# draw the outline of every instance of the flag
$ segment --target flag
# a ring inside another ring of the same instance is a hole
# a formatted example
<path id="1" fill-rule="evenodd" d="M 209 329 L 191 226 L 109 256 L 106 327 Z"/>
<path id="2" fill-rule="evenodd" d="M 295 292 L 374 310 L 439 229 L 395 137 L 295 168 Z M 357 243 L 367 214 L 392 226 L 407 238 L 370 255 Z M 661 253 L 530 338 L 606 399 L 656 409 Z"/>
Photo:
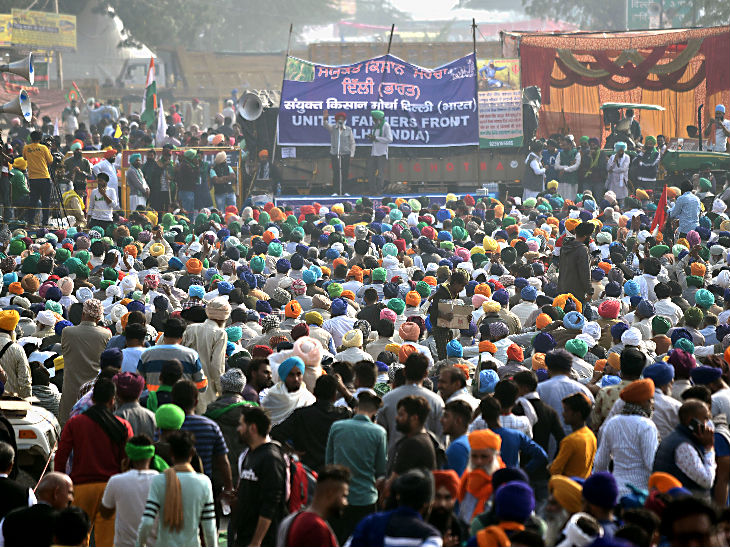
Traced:
<path id="1" fill-rule="evenodd" d="M 53 134 L 53 136 L 58 136 L 59 134 L 59 122 L 57 116 L 55 119 Z"/>
<path id="2" fill-rule="evenodd" d="M 118 139 L 122 136 L 122 132 L 121 127 L 119 123 L 117 123 L 115 131 L 113 135 L 113 136 L 114 139 Z"/>
<path id="3" fill-rule="evenodd" d="M 166 120 L 162 103 L 162 100 L 159 101 L 158 118 L 157 129 L 155 137 L 156 145 L 161 147 L 161 144 L 164 140 L 166 136 L 167 126 Z"/>
<path id="4" fill-rule="evenodd" d="M 654 235 L 663 228 L 666 222 L 667 218 L 667 186 L 665 185 L 659 201 L 655 215 L 651 225 L 650 230 Z"/>
<path id="5" fill-rule="evenodd" d="M 148 127 L 151 127 L 155 119 L 155 111 L 157 108 L 156 81 L 155 75 L 154 58 L 151 57 L 145 87 L 145 93 L 143 97 L 140 119 L 143 123 L 144 121 Z"/>

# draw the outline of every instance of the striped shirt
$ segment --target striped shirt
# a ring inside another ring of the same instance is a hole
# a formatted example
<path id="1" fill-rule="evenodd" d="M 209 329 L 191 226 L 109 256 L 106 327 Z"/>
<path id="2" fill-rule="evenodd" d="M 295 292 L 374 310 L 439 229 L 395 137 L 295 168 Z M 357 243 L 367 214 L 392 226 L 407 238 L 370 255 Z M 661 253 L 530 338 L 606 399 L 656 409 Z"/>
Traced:
<path id="1" fill-rule="evenodd" d="M 213 457 L 219 455 L 228 453 L 228 449 L 221 431 L 217 423 L 206 417 L 195 415 L 187 415 L 181 429 L 192 432 L 195 437 L 195 448 L 202 461 L 205 474 L 212 479 Z"/>
<path id="2" fill-rule="evenodd" d="M 144 350 L 141 356 L 137 368 L 138 373 L 142 375 L 149 391 L 156 391 L 160 384 L 159 377 L 162 366 L 165 362 L 176 359 L 182 363 L 184 377 L 195 383 L 200 392 L 204 392 L 208 384 L 206 376 L 203 372 L 201 363 L 197 352 L 190 348 L 176 344 L 172 345 L 160 344 Z"/>

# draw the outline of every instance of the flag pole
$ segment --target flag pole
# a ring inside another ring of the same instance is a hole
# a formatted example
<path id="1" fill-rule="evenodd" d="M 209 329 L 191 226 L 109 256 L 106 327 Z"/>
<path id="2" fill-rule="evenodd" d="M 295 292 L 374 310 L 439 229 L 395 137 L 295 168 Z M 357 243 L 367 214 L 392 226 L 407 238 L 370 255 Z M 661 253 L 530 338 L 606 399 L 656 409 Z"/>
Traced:
<path id="1" fill-rule="evenodd" d="M 473 52 L 475 65 L 474 69 L 475 73 L 475 100 L 477 104 L 477 117 L 479 121 L 478 109 L 479 103 L 479 74 L 477 70 L 476 43 L 476 36 L 477 26 L 474 17 L 472 20 L 472 32 Z M 476 173 L 476 187 L 479 188 L 481 184 L 481 152 L 480 137 L 479 124 L 477 124 L 477 139 L 476 156 L 477 160 Z"/>

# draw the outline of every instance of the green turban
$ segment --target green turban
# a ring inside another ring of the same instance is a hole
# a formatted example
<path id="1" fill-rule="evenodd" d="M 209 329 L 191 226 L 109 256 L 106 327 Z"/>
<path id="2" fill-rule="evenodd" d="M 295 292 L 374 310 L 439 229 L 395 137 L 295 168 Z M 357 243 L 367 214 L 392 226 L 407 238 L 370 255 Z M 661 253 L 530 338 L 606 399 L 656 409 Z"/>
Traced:
<path id="1" fill-rule="evenodd" d="M 21 272 L 24 274 L 34 274 L 38 273 L 38 263 L 40 259 L 40 255 L 36 253 L 30 255 L 24 259 L 21 265 Z"/>
<path id="2" fill-rule="evenodd" d="M 159 407 L 155 413 L 156 423 L 159 428 L 163 430 L 179 430 L 181 427 L 185 419 L 185 413 L 180 407 L 174 404 L 164 404 Z"/>
<path id="3" fill-rule="evenodd" d="M 661 244 L 660 245 L 656 245 L 650 248 L 650 253 L 652 257 L 658 258 L 670 252 L 670 248 L 667 245 Z"/>
<path id="4" fill-rule="evenodd" d="M 282 246 L 280 243 L 276 242 L 271 242 L 268 247 L 267 254 L 274 257 L 279 257 L 281 256 L 283 251 Z"/>
<path id="5" fill-rule="evenodd" d="M 394 311 L 398 315 L 402 315 L 404 311 L 406 306 L 405 301 L 399 298 L 393 298 L 388 301 L 387 306 L 390 310 Z"/>
<path id="6" fill-rule="evenodd" d="M 263 227 L 265 228 L 268 223 L 270 223 L 270 215 L 266 212 L 261 212 L 259 216 L 258 223 L 259 224 Z"/>
<path id="7" fill-rule="evenodd" d="M 703 192 L 708 192 L 711 190 L 712 186 L 711 182 L 708 179 L 704 178 L 699 178 L 699 189 Z"/>
<path id="8" fill-rule="evenodd" d="M 116 270 L 112 268 L 108 267 L 106 267 L 103 271 L 103 278 L 104 280 L 115 281 L 118 279 L 118 274 Z"/>
<path id="9" fill-rule="evenodd" d="M 372 272 L 372 280 L 375 281 L 379 281 L 386 282 L 387 272 L 385 268 L 380 267 L 375 269 Z"/>
<path id="10" fill-rule="evenodd" d="M 420 295 L 422 299 L 431 296 L 431 286 L 427 283 L 423 281 L 419 281 L 416 285 L 415 291 Z"/>
<path id="11" fill-rule="evenodd" d="M 58 314 L 61 315 L 63 314 L 62 305 L 59 303 L 55 301 L 48 300 L 45 304 L 45 310 L 49 310 Z"/>
<path id="12" fill-rule="evenodd" d="M 250 267 L 253 273 L 262 273 L 265 267 L 265 259 L 260 256 L 256 256 L 251 259 L 250 263 Z"/>
<path id="13" fill-rule="evenodd" d="M 82 264 L 86 264 L 90 261 L 90 256 L 89 252 L 85 250 L 81 250 L 76 253 L 76 257 L 80 260 Z"/>
<path id="14" fill-rule="evenodd" d="M 15 239 L 10 242 L 9 250 L 9 254 L 13 256 L 19 256 L 22 252 L 26 250 L 26 245 L 23 241 L 19 239 Z M 64 251 L 69 252 L 65 248 Z"/>
<path id="15" fill-rule="evenodd" d="M 674 344 L 674 348 L 678 348 L 683 350 L 691 354 L 693 354 L 695 350 L 695 346 L 693 342 L 685 338 L 681 338 Z"/>
<path id="16" fill-rule="evenodd" d="M 667 317 L 659 315 L 655 315 L 652 319 L 652 332 L 656 335 L 663 335 L 667 333 L 672 326 L 671 321 Z"/>
<path id="17" fill-rule="evenodd" d="M 343 291 L 342 285 L 338 283 L 332 283 L 327 286 L 327 291 L 330 298 L 331 299 L 339 298 Z"/>
<path id="18" fill-rule="evenodd" d="M 578 339 L 570 339 L 565 344 L 565 349 L 572 354 L 582 359 L 586 355 L 588 351 L 588 344 L 584 340 Z"/>

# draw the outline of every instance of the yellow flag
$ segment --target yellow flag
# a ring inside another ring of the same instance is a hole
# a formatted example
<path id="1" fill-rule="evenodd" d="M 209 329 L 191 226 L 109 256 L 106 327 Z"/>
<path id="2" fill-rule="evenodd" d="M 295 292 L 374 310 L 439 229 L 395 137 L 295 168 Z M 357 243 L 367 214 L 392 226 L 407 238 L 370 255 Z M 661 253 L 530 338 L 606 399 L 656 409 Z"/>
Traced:
<path id="1" fill-rule="evenodd" d="M 113 136 L 116 139 L 120 138 L 122 136 L 122 132 L 121 128 L 119 124 L 117 124 L 115 132 Z"/>

